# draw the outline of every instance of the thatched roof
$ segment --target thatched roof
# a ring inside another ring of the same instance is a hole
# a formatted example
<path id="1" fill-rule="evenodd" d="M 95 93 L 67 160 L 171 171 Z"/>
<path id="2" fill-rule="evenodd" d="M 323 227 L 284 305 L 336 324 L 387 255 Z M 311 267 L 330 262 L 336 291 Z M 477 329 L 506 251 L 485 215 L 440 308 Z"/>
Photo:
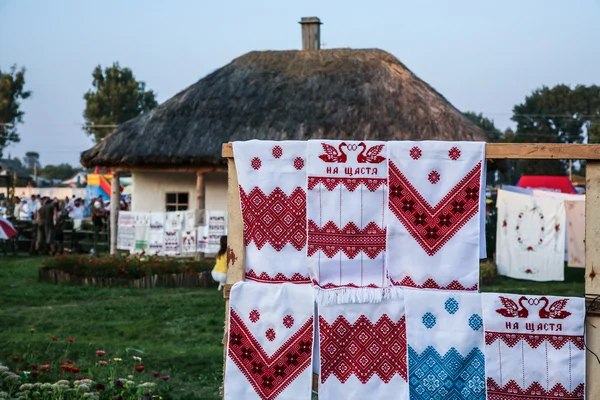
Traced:
<path id="1" fill-rule="evenodd" d="M 192 166 L 222 164 L 221 147 L 224 142 L 253 139 L 288 140 L 304 140 L 312 138 L 376 140 L 425 139 L 452 140 L 484 140 L 484 133 L 469 121 L 441 95 L 419 78 L 389 53 L 375 49 L 360 50 L 337 49 L 316 51 L 265 51 L 248 53 L 210 74 L 151 111 L 121 125 L 103 141 L 82 154 L 81 161 L 85 167 L 102 166 Z"/>

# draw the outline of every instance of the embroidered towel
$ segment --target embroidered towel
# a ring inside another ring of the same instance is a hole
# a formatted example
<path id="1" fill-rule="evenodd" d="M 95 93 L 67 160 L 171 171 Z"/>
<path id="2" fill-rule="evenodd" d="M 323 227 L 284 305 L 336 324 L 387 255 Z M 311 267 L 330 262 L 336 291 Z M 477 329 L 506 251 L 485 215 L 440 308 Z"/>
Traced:
<path id="1" fill-rule="evenodd" d="M 377 304 L 352 304 L 319 306 L 319 324 L 320 372 L 319 399 L 326 400 L 400 399 L 408 399 L 406 344 L 406 328 L 404 310 L 404 301 L 401 299 L 385 300 Z"/>
<path id="2" fill-rule="evenodd" d="M 149 236 L 148 251 L 153 255 L 161 255 L 164 250 L 164 232 L 165 214 L 161 212 L 150 212 L 149 229 Z"/>
<path id="3" fill-rule="evenodd" d="M 185 212 L 185 229 L 186 231 L 190 231 L 194 230 L 197 226 L 197 213 L 200 211 L 194 210 L 190 210 Z"/>
<path id="4" fill-rule="evenodd" d="M 567 223 L 567 229 L 568 265 L 570 267 L 574 267 L 585 268 L 585 200 L 565 200 L 566 219 Z"/>
<path id="5" fill-rule="evenodd" d="M 295 282 L 300 283 L 310 283 L 306 262 L 306 141 L 264 141 L 252 140 L 244 142 L 234 142 L 233 147 L 240 190 L 240 197 L 244 227 L 244 239 L 246 247 L 246 279 L 267 283 Z"/>
<path id="6" fill-rule="evenodd" d="M 196 231 L 195 229 L 191 231 L 181 231 L 181 250 L 183 254 L 195 253 L 197 248 L 196 237 Z"/>
<path id="7" fill-rule="evenodd" d="M 183 227 L 185 216 L 185 212 L 167 212 L 165 219 L 165 229 L 171 231 L 179 231 L 183 229 Z"/>
<path id="8" fill-rule="evenodd" d="M 207 243 L 205 251 L 206 254 L 215 254 L 219 251 L 220 247 L 220 243 L 221 237 L 227 235 L 227 219 L 226 221 L 227 213 L 224 211 L 219 211 L 214 210 L 206 212 L 206 221 L 208 221 L 207 230 Z"/>
<path id="9" fill-rule="evenodd" d="M 179 231 L 165 230 L 164 235 L 164 251 L 165 255 L 181 255 L 181 236 Z"/>
<path id="10" fill-rule="evenodd" d="M 292 283 L 268 284 L 247 281 L 236 283 L 232 288 L 230 296 L 229 329 L 225 378 L 225 400 L 275 399 L 282 400 L 310 400 L 312 388 L 312 369 L 314 305 L 313 291 L 310 285 L 297 285 Z"/>
<path id="11" fill-rule="evenodd" d="M 118 215 L 117 230 L 117 249 L 131 251 L 135 249 L 135 235 L 134 218 L 133 213 L 125 211 L 121 211 Z"/>
<path id="12" fill-rule="evenodd" d="M 565 216 L 565 208 L 562 200 L 546 197 L 542 198 L 502 190 L 498 190 L 497 204 L 498 212 L 496 258 L 498 273 L 513 278 L 539 281 L 564 280 Z"/>
<path id="13" fill-rule="evenodd" d="M 432 291 L 408 289 L 404 291 L 406 312 L 408 355 L 408 379 L 411 399 L 440 399 L 444 398 L 461 399 L 486 399 L 485 387 L 484 342 L 481 300 L 479 293 Z"/>
<path id="14" fill-rule="evenodd" d="M 481 142 L 405 141 L 389 142 L 389 207 L 387 216 L 388 228 L 388 269 L 392 285 L 418 288 L 477 291 L 479 282 L 479 259 L 486 239 L 481 219 L 485 217 L 485 184 L 484 161 L 485 143 Z"/>
<path id="15" fill-rule="evenodd" d="M 373 142 L 308 140 L 308 182 L 307 203 L 309 268 L 317 291 L 315 296 L 320 304 L 330 304 L 354 302 L 374 302 L 381 301 L 387 282 L 385 259 L 386 237 L 385 211 L 387 204 L 387 170 L 385 142 Z"/>
<path id="16" fill-rule="evenodd" d="M 485 293 L 483 297 L 487 386 L 488 400 L 554 399 L 583 399 L 586 369 L 584 339 L 585 303 L 583 298 Z"/>
<path id="17" fill-rule="evenodd" d="M 201 226 L 197 228 L 197 252 L 200 253 L 206 253 L 206 252 L 208 245 L 208 227 L 206 226 Z"/>
<path id="18" fill-rule="evenodd" d="M 144 252 L 148 249 L 150 232 L 150 213 L 142 212 L 133 212 L 133 219 L 135 240 L 135 244 L 133 252 L 138 253 Z"/>

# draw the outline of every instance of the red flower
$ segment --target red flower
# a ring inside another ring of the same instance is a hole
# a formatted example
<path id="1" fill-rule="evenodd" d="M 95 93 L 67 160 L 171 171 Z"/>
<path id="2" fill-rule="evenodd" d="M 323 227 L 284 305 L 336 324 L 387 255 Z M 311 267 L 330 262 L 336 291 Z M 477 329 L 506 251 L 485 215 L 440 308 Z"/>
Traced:
<path id="1" fill-rule="evenodd" d="M 61 370 L 69 372 L 67 371 L 70 371 L 71 367 L 72 366 L 66 365 L 61 365 L 60 368 Z"/>
<path id="2" fill-rule="evenodd" d="M 55 336 L 51 335 L 50 337 L 53 341 L 57 342 L 58 340 L 59 339 Z"/>
<path id="3" fill-rule="evenodd" d="M 50 371 L 52 369 L 51 365 L 47 364 L 43 364 L 45 365 L 42 365 L 38 368 L 42 371 Z"/>
<path id="4" fill-rule="evenodd" d="M 97 350 L 96 353 L 97 356 L 100 357 L 104 356 L 106 353 L 105 351 L 101 350 Z"/>
<path id="5" fill-rule="evenodd" d="M 104 366 L 108 364 L 107 361 L 105 361 L 101 360 L 100 362 L 99 360 L 99 365 Z"/>
<path id="6" fill-rule="evenodd" d="M 106 388 L 104 384 L 102 384 L 98 383 L 96 386 L 96 390 L 101 391 L 105 390 Z"/>
<path id="7" fill-rule="evenodd" d="M 156 371 L 155 371 L 152 373 L 154 377 L 159 377 L 160 373 Z"/>
<path id="8" fill-rule="evenodd" d="M 141 372 L 144 371 L 145 367 L 141 365 L 137 365 L 136 367 L 135 365 L 135 369 L 137 372 Z"/>
<path id="9" fill-rule="evenodd" d="M 21 359 L 17 356 L 13 356 L 13 358 L 12 358 L 14 362 L 17 362 Z"/>
<path id="10" fill-rule="evenodd" d="M 555 227 L 555 231 L 559 231 L 559 224 L 556 224 Z"/>
<path id="11" fill-rule="evenodd" d="M 507 222 L 505 219 L 503 222 L 503 226 L 502 224 L 503 227 L 507 227 Z"/>
<path id="12" fill-rule="evenodd" d="M 77 367 L 71 366 L 71 371 L 69 372 L 74 373 L 79 373 L 80 371 L 81 370 Z"/>
<path id="13" fill-rule="evenodd" d="M 31 366 L 33 370 L 37 370 L 38 367 L 37 364 L 32 364 Z"/>
<path id="14" fill-rule="evenodd" d="M 34 377 L 38 377 L 40 374 L 40 372 L 35 370 L 31 372 L 30 375 Z"/>
<path id="15" fill-rule="evenodd" d="M 169 375 L 165 375 L 160 378 L 165 381 L 166 381 L 170 379 L 170 376 Z"/>
<path id="16" fill-rule="evenodd" d="M 525 273 L 530 274 L 534 272 L 530 269 L 526 269 L 525 272 Z"/>
<path id="17" fill-rule="evenodd" d="M 73 360 L 68 359 L 63 361 L 65 362 L 63 363 L 68 364 L 73 364 Z"/>
<path id="18" fill-rule="evenodd" d="M 75 342 L 75 339 L 73 338 L 67 337 L 66 340 L 67 341 L 71 343 Z"/>

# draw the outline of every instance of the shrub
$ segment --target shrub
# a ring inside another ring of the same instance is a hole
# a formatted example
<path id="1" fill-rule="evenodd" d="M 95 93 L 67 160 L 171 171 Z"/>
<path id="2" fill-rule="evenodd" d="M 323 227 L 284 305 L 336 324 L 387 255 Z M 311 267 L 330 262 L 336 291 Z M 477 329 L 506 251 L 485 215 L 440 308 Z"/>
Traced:
<path id="1" fill-rule="evenodd" d="M 491 261 L 485 261 L 480 264 L 480 279 L 482 285 L 489 285 L 494 281 L 497 276 L 497 269 L 495 263 Z"/>

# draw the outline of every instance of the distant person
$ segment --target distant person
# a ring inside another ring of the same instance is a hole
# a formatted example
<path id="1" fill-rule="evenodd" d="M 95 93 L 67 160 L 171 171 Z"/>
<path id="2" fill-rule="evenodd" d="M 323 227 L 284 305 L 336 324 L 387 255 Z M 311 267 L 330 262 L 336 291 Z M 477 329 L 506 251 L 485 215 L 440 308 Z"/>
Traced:
<path id="1" fill-rule="evenodd" d="M 220 239 L 220 248 L 217 254 L 216 258 L 216 262 L 211 273 L 213 280 L 219 283 L 218 291 L 220 290 L 226 282 L 227 264 L 227 236 L 222 236 Z"/>
<path id="2" fill-rule="evenodd" d="M 27 198 L 23 197 L 22 199 L 21 197 L 21 205 L 19 208 L 19 212 L 17 216 L 19 220 L 24 221 L 31 221 L 31 214 L 29 204 Z"/>
<path id="3" fill-rule="evenodd" d="M 64 226 L 65 222 L 68 217 L 68 213 L 65 207 L 66 203 L 59 202 L 54 205 L 55 209 L 55 214 L 54 235 L 54 242 L 58 244 L 57 252 L 61 254 L 64 252 Z"/>
<path id="4" fill-rule="evenodd" d="M 72 206 L 69 207 L 69 215 L 72 220 L 73 218 L 73 227 L 74 231 L 80 231 L 84 217 L 85 211 L 85 207 L 82 203 L 81 198 L 76 198 Z"/>
<path id="5" fill-rule="evenodd" d="M 43 205 L 40 209 L 38 213 L 36 252 L 39 252 L 42 244 L 49 248 L 51 254 L 54 254 L 55 250 L 53 241 L 53 237 L 55 214 L 55 209 L 53 201 L 49 199 L 46 199 Z"/>
<path id="6" fill-rule="evenodd" d="M 91 218 L 92 218 L 92 222 L 94 226 L 94 249 L 96 249 L 99 238 L 99 234 L 102 230 L 105 223 L 106 216 L 107 214 L 103 206 L 102 198 L 100 197 L 94 201 L 93 206 Z"/>
<path id="7" fill-rule="evenodd" d="M 9 216 L 9 211 L 6 200 L 2 200 L 1 202 L 0 200 L 0 217 L 4 218 L 8 218 L 10 215 Z"/>

